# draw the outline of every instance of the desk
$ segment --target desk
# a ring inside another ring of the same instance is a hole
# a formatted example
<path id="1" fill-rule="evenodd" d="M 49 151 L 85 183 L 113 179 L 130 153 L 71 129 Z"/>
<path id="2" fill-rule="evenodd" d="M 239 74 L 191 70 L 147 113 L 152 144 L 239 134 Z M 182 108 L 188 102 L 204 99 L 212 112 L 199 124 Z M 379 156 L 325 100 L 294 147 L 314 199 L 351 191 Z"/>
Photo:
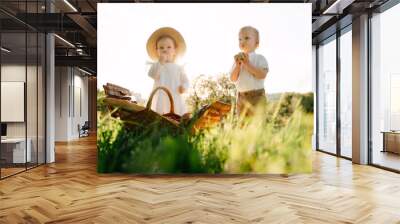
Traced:
<path id="1" fill-rule="evenodd" d="M 381 152 L 390 152 L 400 154 L 400 133 L 399 131 L 393 132 L 395 131 L 384 131 L 380 133 L 383 133 L 383 151 Z"/>
<path id="2" fill-rule="evenodd" d="M 8 138 L 4 139 L 1 139 L 1 147 L 2 152 L 1 153 L 2 159 L 6 159 L 6 163 L 20 163 L 31 162 L 31 148 L 32 142 L 30 138 L 27 138 L 27 142 L 26 153 L 25 155 L 25 138 Z"/>

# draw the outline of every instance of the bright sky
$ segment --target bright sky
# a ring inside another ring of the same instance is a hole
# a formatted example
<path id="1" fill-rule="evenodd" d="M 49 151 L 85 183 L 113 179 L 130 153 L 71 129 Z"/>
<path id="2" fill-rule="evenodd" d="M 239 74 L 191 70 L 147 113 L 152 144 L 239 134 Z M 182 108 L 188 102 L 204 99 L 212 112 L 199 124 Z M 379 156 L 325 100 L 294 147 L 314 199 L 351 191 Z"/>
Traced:
<path id="1" fill-rule="evenodd" d="M 184 65 L 190 81 L 201 74 L 214 76 L 229 72 L 233 64 L 233 56 L 239 52 L 238 35 L 239 29 L 244 26 L 250 25 L 258 29 L 260 34 L 260 45 L 256 52 L 265 56 L 268 62 L 270 70 L 265 81 L 265 86 L 267 93 L 272 93 L 289 91 L 302 92 L 312 91 L 311 52 L 312 47 L 311 38 L 311 4 L 284 4 L 270 3 L 198 4 L 191 3 L 187 4 L 125 3 L 99 3 L 98 11 L 98 89 L 108 82 L 121 85 L 141 94 L 147 98 L 152 88 L 153 80 L 147 76 L 149 66 L 145 63 L 150 61 L 146 49 L 146 43 L 149 36 L 158 28 L 168 26 L 177 29 L 185 38 L 187 49 L 185 56 L 179 63 Z"/>

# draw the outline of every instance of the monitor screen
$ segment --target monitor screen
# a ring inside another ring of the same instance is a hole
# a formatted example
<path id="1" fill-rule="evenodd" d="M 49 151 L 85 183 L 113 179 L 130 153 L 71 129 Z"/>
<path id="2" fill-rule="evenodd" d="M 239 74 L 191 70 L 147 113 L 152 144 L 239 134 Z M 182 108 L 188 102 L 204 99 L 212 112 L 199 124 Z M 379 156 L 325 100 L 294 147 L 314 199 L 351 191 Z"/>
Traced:
<path id="1" fill-rule="evenodd" d="M 1 136 L 7 136 L 7 124 L 5 123 L 1 123 Z"/>

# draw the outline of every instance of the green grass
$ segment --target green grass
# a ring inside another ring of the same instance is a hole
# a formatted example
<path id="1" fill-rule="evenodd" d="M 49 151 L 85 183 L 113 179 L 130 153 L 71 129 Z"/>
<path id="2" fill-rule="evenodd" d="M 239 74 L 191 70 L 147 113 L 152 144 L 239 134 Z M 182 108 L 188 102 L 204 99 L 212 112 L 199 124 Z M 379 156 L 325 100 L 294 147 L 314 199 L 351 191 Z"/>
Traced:
<path id="1" fill-rule="evenodd" d="M 161 128 L 154 124 L 141 131 L 127 131 L 123 126 L 123 122 L 118 119 L 113 118 L 108 114 L 99 113 L 99 121 L 97 141 L 98 155 L 98 172 L 103 173 L 116 172 L 139 173 L 220 173 L 224 162 L 220 156 L 215 154 L 215 151 L 201 152 L 196 146 L 200 136 L 192 136 L 187 132 L 171 135 L 167 128 Z"/>
<path id="2" fill-rule="evenodd" d="M 311 138 L 313 127 L 313 113 L 307 113 L 301 105 L 300 99 L 290 99 L 290 103 L 284 96 L 277 103 L 270 103 L 265 107 L 260 107 L 255 116 L 249 119 L 243 117 L 239 118 L 232 113 L 219 125 L 211 129 L 194 134 L 186 132 L 171 135 L 168 129 L 159 127 L 155 123 L 142 130 L 128 131 L 124 128 L 124 123 L 118 119 L 112 118 L 108 112 L 98 112 L 98 171 L 102 173 L 113 172 L 140 173 L 298 173 L 311 172 L 312 163 L 311 152 Z"/>

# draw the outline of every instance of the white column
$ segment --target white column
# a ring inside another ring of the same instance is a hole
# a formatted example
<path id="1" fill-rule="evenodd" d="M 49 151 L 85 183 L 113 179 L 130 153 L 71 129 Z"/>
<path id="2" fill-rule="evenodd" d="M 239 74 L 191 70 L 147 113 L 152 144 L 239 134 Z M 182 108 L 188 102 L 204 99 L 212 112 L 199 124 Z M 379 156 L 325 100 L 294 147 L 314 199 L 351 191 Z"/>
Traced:
<path id="1" fill-rule="evenodd" d="M 55 129 L 55 55 L 54 50 L 55 46 L 54 41 L 54 34 L 47 34 L 46 39 L 46 59 L 47 63 L 46 72 L 46 82 L 47 88 L 46 97 L 47 97 L 46 101 L 47 105 L 46 110 L 46 146 L 47 144 L 46 153 L 46 163 L 51 163 L 55 161 L 55 147 L 54 143 Z"/>
<path id="2" fill-rule="evenodd" d="M 368 16 L 365 14 L 353 19 L 352 27 L 352 73 L 352 93 L 353 97 L 352 104 L 352 159 L 354 163 L 363 164 L 367 164 L 368 160 L 368 81 L 368 27 Z"/>
<path id="3" fill-rule="evenodd" d="M 55 146 L 54 142 L 55 130 L 55 45 L 54 34 L 50 33 L 46 35 L 46 163 L 50 163 L 55 162 Z M 46 12 L 54 12 L 54 6 L 50 1 L 46 1 Z"/>

